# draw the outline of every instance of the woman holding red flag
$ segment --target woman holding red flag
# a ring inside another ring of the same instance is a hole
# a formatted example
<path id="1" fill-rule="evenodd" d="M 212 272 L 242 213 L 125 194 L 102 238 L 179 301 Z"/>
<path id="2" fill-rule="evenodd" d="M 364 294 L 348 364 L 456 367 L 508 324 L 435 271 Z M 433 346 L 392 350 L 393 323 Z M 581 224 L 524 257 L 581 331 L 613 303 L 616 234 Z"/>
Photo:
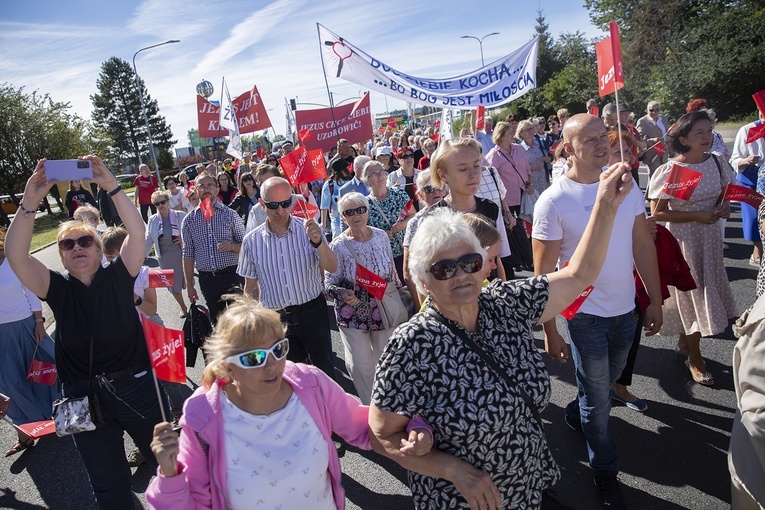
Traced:
<path id="1" fill-rule="evenodd" d="M 377 362 L 394 328 L 384 329 L 377 299 L 357 282 L 357 262 L 389 285 L 401 286 L 394 263 L 392 249 L 386 232 L 368 225 L 370 203 L 368 199 L 359 193 L 353 192 L 342 197 L 337 205 L 341 215 L 349 228 L 334 239 L 330 246 L 338 260 L 337 270 L 333 273 L 325 272 L 325 287 L 329 296 L 335 299 L 335 314 L 345 352 L 346 366 L 363 404 L 369 405 Z"/>
<path id="2" fill-rule="evenodd" d="M 718 334 L 727 328 L 729 319 L 737 316 L 735 303 L 723 262 L 722 239 L 718 221 L 731 215 L 729 202 L 720 200 L 726 187 L 730 182 L 730 174 L 724 161 L 709 153 L 713 140 L 713 125 L 706 111 L 693 111 L 682 116 L 668 133 L 670 148 L 679 155 L 657 169 L 651 178 L 649 188 L 652 214 L 658 222 L 666 222 L 668 228 L 678 241 L 698 289 L 684 292 L 669 286 L 670 298 L 664 302 L 664 323 L 659 334 L 666 336 L 679 335 L 675 354 L 686 356 L 685 363 L 695 381 L 704 385 L 714 385 L 714 378 L 708 371 L 700 350 L 700 337 Z M 678 165 L 700 173 L 701 178 L 689 199 L 683 200 L 661 191 Z"/>

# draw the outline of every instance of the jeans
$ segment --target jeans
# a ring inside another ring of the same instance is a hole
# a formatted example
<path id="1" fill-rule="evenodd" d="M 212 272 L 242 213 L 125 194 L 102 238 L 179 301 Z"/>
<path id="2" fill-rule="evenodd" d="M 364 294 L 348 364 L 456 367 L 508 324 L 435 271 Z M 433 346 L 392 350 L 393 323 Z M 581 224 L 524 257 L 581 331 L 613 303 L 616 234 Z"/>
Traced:
<path id="1" fill-rule="evenodd" d="M 229 293 L 241 293 L 241 289 L 236 288 L 244 286 L 244 278 L 233 271 L 215 276 L 209 273 L 199 273 L 199 280 L 200 289 L 204 297 L 210 313 L 210 320 L 214 326 L 217 322 L 217 318 L 225 309 L 227 305 L 226 302 L 221 300 L 222 296 Z"/>
<path id="2" fill-rule="evenodd" d="M 290 348 L 288 356 L 289 361 L 302 362 L 309 356 L 311 363 L 334 380 L 333 354 L 331 340 L 329 313 L 324 295 L 320 293 L 318 297 L 295 308 L 278 310 L 282 319 L 286 325 Z"/>
<path id="3" fill-rule="evenodd" d="M 643 328 L 644 314 L 636 302 L 636 307 L 635 311 L 637 318 L 637 322 L 631 347 L 624 367 L 620 376 L 615 382 L 629 387 L 632 383 L 632 376 L 634 372 L 634 367 L 642 336 Z"/>
<path id="4" fill-rule="evenodd" d="M 157 465 L 150 446 L 153 436 L 154 425 L 163 420 L 150 367 L 147 365 L 145 370 L 138 371 L 136 376 L 127 376 L 110 383 L 117 397 L 94 381 L 92 390 L 98 395 L 106 422 L 92 431 L 73 434 L 73 440 L 87 471 L 99 508 L 106 510 L 122 509 L 133 510 L 134 506 L 131 485 L 132 474 L 126 457 L 123 435 L 125 431 L 129 434 L 145 459 L 153 466 Z M 63 394 L 68 397 L 80 397 L 88 394 L 88 383 L 70 384 L 66 382 L 63 386 Z M 160 394 L 168 420 L 170 411 L 166 395 L 160 384 Z"/>
<path id="5" fill-rule="evenodd" d="M 578 408 L 582 429 L 586 440 L 590 466 L 596 472 L 605 471 L 618 473 L 618 462 L 609 419 L 611 405 L 610 392 L 611 384 L 617 380 L 623 370 L 633 339 L 637 322 L 637 315 L 634 311 L 614 317 L 601 317 L 580 312 L 567 322 L 578 387 L 578 399 L 567 405 L 566 414 L 574 418 Z"/>

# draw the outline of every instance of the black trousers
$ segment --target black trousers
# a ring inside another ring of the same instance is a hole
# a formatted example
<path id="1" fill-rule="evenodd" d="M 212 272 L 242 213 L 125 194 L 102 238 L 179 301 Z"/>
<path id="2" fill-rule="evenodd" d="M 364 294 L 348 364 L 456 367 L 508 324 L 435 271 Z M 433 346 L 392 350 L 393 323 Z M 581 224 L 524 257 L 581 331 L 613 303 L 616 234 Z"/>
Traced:
<path id="1" fill-rule="evenodd" d="M 210 312 L 210 319 L 214 326 L 217 322 L 218 316 L 225 310 L 227 303 L 220 298 L 226 294 L 240 292 L 244 285 L 244 278 L 237 274 L 235 268 L 227 273 L 213 275 L 212 273 L 200 272 L 199 279 L 200 289 L 205 299 L 208 308 Z"/>
<path id="2" fill-rule="evenodd" d="M 316 298 L 301 305 L 278 310 L 283 321 L 287 326 L 287 337 L 290 343 L 289 360 L 295 362 L 302 362 L 309 357 L 312 364 L 334 379 L 333 353 L 331 344 L 330 321 L 326 300 L 322 293 Z"/>

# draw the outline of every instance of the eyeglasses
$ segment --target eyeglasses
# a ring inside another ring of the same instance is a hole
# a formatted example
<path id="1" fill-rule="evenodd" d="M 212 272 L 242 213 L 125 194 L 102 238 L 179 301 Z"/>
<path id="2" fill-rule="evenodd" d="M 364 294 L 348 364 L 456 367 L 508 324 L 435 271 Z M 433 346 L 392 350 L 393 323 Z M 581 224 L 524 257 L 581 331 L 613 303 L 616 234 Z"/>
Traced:
<path id="1" fill-rule="evenodd" d="M 466 274 L 472 274 L 480 271 L 483 265 L 483 257 L 478 253 L 471 253 L 458 260 L 453 260 L 449 259 L 436 262 L 430 267 L 429 272 L 438 280 L 446 280 L 455 277 L 458 265 Z"/>
<path id="2" fill-rule="evenodd" d="M 408 153 L 401 156 L 399 157 L 402 159 L 412 159 L 414 158 L 413 154 L 409 153 Z"/>
<path id="3" fill-rule="evenodd" d="M 264 200 L 265 207 L 271 210 L 277 210 L 280 206 L 284 209 L 289 208 L 292 204 L 293 200 L 291 196 L 291 198 L 283 201 L 275 202 L 269 202 Z"/>
<path id="4" fill-rule="evenodd" d="M 368 174 L 367 179 L 368 180 L 375 178 L 379 178 L 378 177 L 387 175 L 386 172 L 382 171 L 377 171 L 379 172 L 375 172 Z"/>
<path id="5" fill-rule="evenodd" d="M 367 212 L 368 208 L 365 206 L 359 206 L 359 207 L 352 209 L 348 209 L 344 210 L 341 214 L 344 216 L 348 217 L 352 217 L 357 214 L 363 214 Z"/>
<path id="6" fill-rule="evenodd" d="M 166 204 L 169 201 L 165 200 L 161 200 L 161 201 L 154 202 L 153 204 L 158 207 L 159 206 Z"/>
<path id="7" fill-rule="evenodd" d="M 439 191 L 443 191 L 443 188 L 438 188 L 431 185 L 427 185 L 422 188 L 425 193 L 433 193 Z"/>
<path id="8" fill-rule="evenodd" d="M 218 187 L 218 184 L 216 183 L 211 183 L 209 184 L 197 184 L 196 186 L 197 188 L 206 189 L 213 189 Z"/>
<path id="9" fill-rule="evenodd" d="M 286 357 L 289 351 L 289 340 L 285 338 L 275 343 L 270 349 L 256 349 L 227 357 L 226 361 L 242 368 L 259 368 L 266 365 L 268 355 L 270 352 L 276 362 L 280 361 Z"/>
<path id="10" fill-rule="evenodd" d="M 59 249 L 64 252 L 72 250 L 76 244 L 83 248 L 89 248 L 94 244 L 95 240 L 92 235 L 86 235 L 80 237 L 77 239 L 63 239 L 58 242 Z"/>
<path id="11" fill-rule="evenodd" d="M 649 112 L 652 113 L 658 112 L 661 110 L 657 109 L 649 109 Z"/>

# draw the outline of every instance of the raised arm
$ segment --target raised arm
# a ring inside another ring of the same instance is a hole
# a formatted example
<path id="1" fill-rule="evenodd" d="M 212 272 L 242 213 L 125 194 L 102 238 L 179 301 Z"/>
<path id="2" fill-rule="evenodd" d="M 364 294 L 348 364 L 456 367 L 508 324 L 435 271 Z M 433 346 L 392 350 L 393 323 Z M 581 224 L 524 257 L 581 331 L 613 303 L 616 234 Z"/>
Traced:
<path id="1" fill-rule="evenodd" d="M 29 254 L 32 238 L 34 221 L 37 208 L 55 182 L 46 180 L 44 164 L 46 160 L 41 158 L 27 182 L 21 202 L 21 206 L 14 218 L 7 232 L 5 247 L 5 254 L 15 274 L 21 282 L 36 295 L 44 299 L 47 295 L 50 282 L 50 275 L 46 266 Z"/>

